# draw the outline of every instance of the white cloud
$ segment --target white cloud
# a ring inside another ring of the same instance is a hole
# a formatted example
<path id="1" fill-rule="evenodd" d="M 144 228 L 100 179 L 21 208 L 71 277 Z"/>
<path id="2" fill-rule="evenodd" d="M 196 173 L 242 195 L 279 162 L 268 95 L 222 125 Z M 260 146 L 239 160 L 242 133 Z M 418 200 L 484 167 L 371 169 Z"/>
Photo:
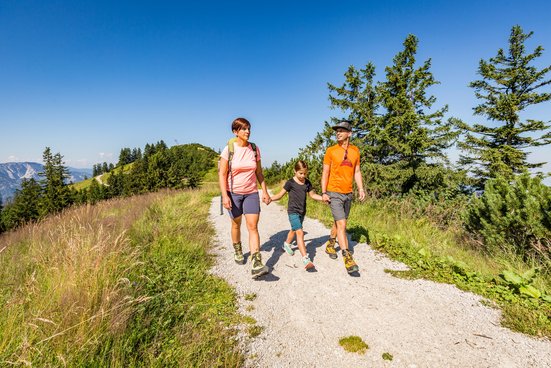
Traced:
<path id="1" fill-rule="evenodd" d="M 99 155 L 101 159 L 109 159 L 113 158 L 113 153 L 110 153 L 100 152 Z"/>

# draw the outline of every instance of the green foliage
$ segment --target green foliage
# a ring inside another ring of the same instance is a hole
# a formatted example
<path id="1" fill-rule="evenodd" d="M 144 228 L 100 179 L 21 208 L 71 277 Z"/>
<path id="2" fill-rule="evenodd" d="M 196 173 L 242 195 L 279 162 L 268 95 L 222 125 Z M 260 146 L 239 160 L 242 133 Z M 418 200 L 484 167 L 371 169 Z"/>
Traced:
<path id="1" fill-rule="evenodd" d="M 386 156 L 385 149 L 385 143 L 382 139 L 380 123 L 376 114 L 378 105 L 376 89 L 373 80 L 375 76 L 375 67 L 372 63 L 368 63 L 364 69 L 357 70 L 354 66 L 350 66 L 344 75 L 345 81 L 340 88 L 328 83 L 328 88 L 330 93 L 329 98 L 331 105 L 333 109 L 337 108 L 349 116 L 346 118 L 353 123 L 353 129 L 356 136 L 362 143 L 362 154 L 371 162 L 381 163 Z M 332 130 L 326 125 L 326 131 L 332 134 Z M 332 118 L 333 123 L 340 119 Z"/>
<path id="2" fill-rule="evenodd" d="M 188 191 L 167 192 L 73 209 L 39 224 L 30 231 L 17 232 L 0 258 L 0 345 L 0 366 L 13 363 L 42 367 L 239 367 L 244 359 L 236 341 L 236 326 L 242 321 L 237 309 L 235 292 L 225 281 L 211 274 L 212 260 L 208 252 L 214 230 L 207 220 L 212 192 Z"/>
<path id="3" fill-rule="evenodd" d="M 404 42 L 404 50 L 398 53 L 393 60 L 394 64 L 386 69 L 386 80 L 378 85 L 377 90 L 384 112 L 382 116 L 380 129 L 384 137 L 383 144 L 387 150 L 383 163 L 393 163 L 403 161 L 406 167 L 415 170 L 422 163 L 427 163 L 429 159 L 436 159 L 445 160 L 444 150 L 449 148 L 457 135 L 452 129 L 453 125 L 450 121 L 446 122 L 441 119 L 447 111 L 447 106 L 433 112 L 429 112 L 436 100 L 435 96 L 427 96 L 427 89 L 438 83 L 430 72 L 431 60 L 425 61 L 422 66 L 416 68 L 416 58 L 418 39 L 413 35 L 408 35 Z"/>
<path id="4" fill-rule="evenodd" d="M 515 253 L 525 257 L 535 257 L 547 263 L 551 257 L 551 189 L 542 183 L 541 177 L 537 176 L 533 178 L 527 173 L 520 174 L 511 182 L 501 176 L 487 181 L 483 195 L 473 198 L 464 216 L 465 225 L 467 229 L 481 237 L 488 252 L 494 253 L 498 250 Z"/>
<path id="5" fill-rule="evenodd" d="M 87 194 L 87 202 L 93 204 L 97 203 L 97 202 L 106 198 L 106 194 L 103 186 L 99 184 L 97 180 L 93 179 L 88 189 Z"/>
<path id="6" fill-rule="evenodd" d="M 347 336 L 349 337 L 340 338 L 339 343 L 346 351 L 350 352 L 354 352 L 360 354 L 364 354 L 369 347 L 368 346 L 360 337 L 356 336 Z"/>
<path id="7" fill-rule="evenodd" d="M 228 326 L 237 322 L 235 296 L 229 286 L 220 279 L 209 274 L 211 260 L 207 253 L 207 247 L 212 230 L 209 224 L 203 220 L 208 213 L 209 201 L 197 201 L 192 195 L 184 193 L 168 200 L 166 205 L 151 208 L 143 223 L 136 227 L 132 237 L 137 246 L 145 247 L 146 251 L 143 255 L 143 266 L 131 277 L 137 285 L 136 293 L 149 295 L 152 299 L 138 307 L 132 317 L 124 334 L 115 338 L 114 344 L 122 353 L 130 355 L 124 358 L 125 365 L 136 366 L 168 366 L 177 365 L 209 367 L 222 366 L 237 366 L 243 359 L 236 350 L 235 331 Z"/>
<path id="8" fill-rule="evenodd" d="M 244 299 L 248 301 L 252 301 L 256 299 L 257 295 L 256 293 L 249 293 L 244 296 Z"/>
<path id="9" fill-rule="evenodd" d="M 503 49 L 499 49 L 496 56 L 487 61 L 480 60 L 478 72 L 482 78 L 469 84 L 475 91 L 476 97 L 483 101 L 473 109 L 476 115 L 484 116 L 492 122 L 491 126 L 480 124 L 469 125 L 456 119 L 456 124 L 466 135 L 466 139 L 458 145 L 466 153 L 460 157 L 460 164 L 472 167 L 473 172 L 478 179 L 477 187 L 482 188 L 487 179 L 502 176 L 509 179 L 527 169 L 541 167 L 544 163 L 528 163 L 525 149 L 551 143 L 551 133 L 548 126 L 543 121 L 530 119 L 522 120 L 520 115 L 526 108 L 551 100 L 551 93 L 540 93 L 536 91 L 551 83 L 551 79 L 545 79 L 545 75 L 551 70 L 551 65 L 539 70 L 530 63 L 542 55 L 543 48 L 539 46 L 531 53 L 525 53 L 525 42 L 532 36 L 533 32 L 525 34 L 519 25 L 512 27 L 509 39 L 509 48 L 507 54 Z"/>
<path id="10" fill-rule="evenodd" d="M 366 189 L 373 196 L 386 196 L 414 192 L 428 193 L 450 189 L 457 191 L 462 185 L 451 178 L 460 179 L 460 175 L 453 175 L 453 170 L 445 167 L 447 161 L 444 150 L 450 147 L 458 135 L 451 120 L 444 121 L 443 117 L 447 110 L 447 106 L 435 111 L 430 111 L 436 100 L 434 96 L 427 96 L 427 89 L 438 83 L 430 72 L 431 62 L 427 60 L 421 67 L 416 67 L 417 38 L 410 34 L 404 42 L 404 49 L 395 56 L 393 65 L 386 68 L 386 80 L 374 85 L 375 67 L 371 62 L 358 71 L 354 66 L 350 66 L 345 74 L 345 82 L 340 88 L 328 83 L 331 107 L 339 109 L 347 115 L 347 119 L 353 122 L 355 137 L 352 142 L 360 148 Z M 326 122 L 325 130 L 303 152 L 307 154 L 309 159 L 321 163 L 324 149 L 333 143 L 331 136 L 332 132 Z M 312 176 L 317 179 L 315 170 Z"/>
<path id="11" fill-rule="evenodd" d="M 24 179 L 21 184 L 21 188 L 17 190 L 12 202 L 7 205 L 3 210 L 1 221 L 6 230 L 15 228 L 27 222 L 36 220 L 40 218 L 39 208 L 42 192 L 41 186 L 32 178 L 30 179 Z"/>
<path id="12" fill-rule="evenodd" d="M 386 352 L 382 354 L 382 356 L 383 360 L 392 361 L 393 359 L 393 355 L 389 354 L 391 353 Z"/>
<path id="13" fill-rule="evenodd" d="M 93 204 L 105 199 L 121 196 L 127 196 L 154 191 L 164 188 L 196 188 L 201 185 L 204 175 L 215 166 L 215 162 L 218 155 L 215 151 L 199 144 L 190 144 L 174 146 L 168 149 L 165 142 L 161 141 L 154 145 L 147 145 L 143 156 L 141 150 L 125 148 L 121 150 L 122 161 L 132 163 L 115 168 L 106 164 L 95 166 L 96 171 L 109 171 L 108 175 L 103 175 L 101 184 L 97 179 L 89 179 L 89 185 L 79 190 L 70 188 L 65 182 L 68 175 L 68 169 L 63 165 L 62 156 L 58 153 L 53 155 L 49 147 L 44 150 L 44 172 L 39 174 L 45 178 L 40 181 L 40 187 L 35 181 L 24 183 L 21 190 L 17 192 L 12 204 L 0 212 L 0 229 L 11 229 L 31 220 L 41 218 L 51 213 L 58 212 L 74 203 L 78 204 L 89 203 Z"/>
<path id="14" fill-rule="evenodd" d="M 68 168 L 64 166 L 63 157 L 60 153 L 53 155 L 50 148 L 47 146 L 43 154 L 44 171 L 38 174 L 44 177 L 40 182 L 42 189 L 42 195 L 39 208 L 41 218 L 49 214 L 58 212 L 73 203 L 73 199 L 65 181 L 69 176 Z"/>

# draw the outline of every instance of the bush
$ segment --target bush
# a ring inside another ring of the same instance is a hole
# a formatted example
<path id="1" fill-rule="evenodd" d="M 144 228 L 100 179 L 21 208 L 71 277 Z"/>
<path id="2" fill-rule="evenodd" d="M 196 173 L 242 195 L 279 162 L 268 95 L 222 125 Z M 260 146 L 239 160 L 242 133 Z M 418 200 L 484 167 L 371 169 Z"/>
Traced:
<path id="1" fill-rule="evenodd" d="M 498 250 L 519 254 L 525 258 L 534 256 L 541 261 L 549 261 L 551 254 L 551 189 L 542 183 L 542 179 L 539 175 L 533 178 L 526 172 L 515 177 L 511 183 L 504 178 L 500 177 L 487 181 L 483 194 L 479 197 L 474 196 L 464 215 L 465 227 L 471 232 L 480 236 L 489 252 L 494 252 Z"/>

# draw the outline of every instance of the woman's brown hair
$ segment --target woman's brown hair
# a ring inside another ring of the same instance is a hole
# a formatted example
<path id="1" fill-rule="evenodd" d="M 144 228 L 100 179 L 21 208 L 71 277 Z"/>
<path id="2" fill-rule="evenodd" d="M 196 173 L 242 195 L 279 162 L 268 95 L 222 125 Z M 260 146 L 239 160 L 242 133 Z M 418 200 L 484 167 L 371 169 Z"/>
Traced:
<path id="1" fill-rule="evenodd" d="M 251 124 L 250 123 L 247 119 L 240 117 L 238 118 L 236 118 L 232 123 L 232 132 L 235 132 L 240 130 L 244 128 L 251 128 Z"/>

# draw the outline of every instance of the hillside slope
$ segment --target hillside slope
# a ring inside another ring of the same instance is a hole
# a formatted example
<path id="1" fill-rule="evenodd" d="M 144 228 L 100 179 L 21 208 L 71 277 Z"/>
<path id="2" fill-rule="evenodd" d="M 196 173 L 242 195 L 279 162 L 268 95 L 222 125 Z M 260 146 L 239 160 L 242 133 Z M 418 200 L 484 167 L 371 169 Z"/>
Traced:
<path id="1" fill-rule="evenodd" d="M 460 290 L 453 286 L 424 280 L 406 280 L 393 277 L 384 269 L 406 269 L 405 265 L 390 260 L 364 243 L 351 242 L 360 268 L 360 277 L 351 277 L 346 273 L 340 255 L 338 260 L 330 260 L 324 252 L 323 243 L 327 240 L 328 230 L 318 221 L 307 218 L 305 222 L 306 242 L 309 254 L 316 266 L 317 272 L 309 273 L 303 270 L 299 255 L 289 256 L 280 249 L 289 228 L 285 208 L 277 204 L 263 205 L 259 227 L 262 258 L 272 270 L 271 274 L 258 281 L 251 280 L 249 263 L 240 266 L 233 262 L 231 245 L 229 241 L 230 223 L 227 215 L 220 216 L 219 197 L 211 202 L 210 217 L 218 233 L 214 251 L 218 258 L 214 272 L 229 281 L 241 296 L 242 311 L 252 316 L 265 329 L 257 339 L 244 343 L 249 358 L 246 364 L 252 367 L 314 366 L 319 367 L 349 367 L 353 366 L 392 367 L 551 367 L 551 342 L 516 333 L 500 326 L 500 312 L 483 305 L 481 297 Z M 365 355 L 344 352 L 338 340 L 351 335 L 360 337 L 370 346 Z M 247 233 L 243 225 L 243 245 L 248 258 Z M 383 360 L 382 353 L 389 353 L 395 358 L 391 361 Z"/>

